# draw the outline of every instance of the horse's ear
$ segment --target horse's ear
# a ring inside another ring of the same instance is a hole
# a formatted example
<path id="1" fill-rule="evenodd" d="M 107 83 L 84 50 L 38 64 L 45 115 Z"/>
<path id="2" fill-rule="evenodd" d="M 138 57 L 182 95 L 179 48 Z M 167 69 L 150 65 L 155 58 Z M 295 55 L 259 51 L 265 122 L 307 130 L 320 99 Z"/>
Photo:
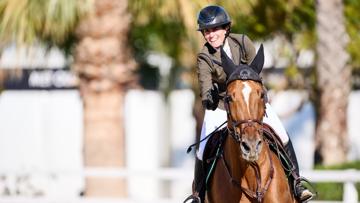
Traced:
<path id="1" fill-rule="evenodd" d="M 251 68 L 253 68 L 253 70 L 259 74 L 260 74 L 261 70 L 262 71 L 264 63 L 264 53 L 263 44 L 261 44 L 255 57 L 250 65 Z"/>
<path id="2" fill-rule="evenodd" d="M 221 59 L 222 67 L 228 78 L 229 76 L 230 78 L 231 73 L 236 69 L 236 65 L 233 62 L 227 55 L 223 49 L 222 45 L 220 49 L 221 53 Z"/>

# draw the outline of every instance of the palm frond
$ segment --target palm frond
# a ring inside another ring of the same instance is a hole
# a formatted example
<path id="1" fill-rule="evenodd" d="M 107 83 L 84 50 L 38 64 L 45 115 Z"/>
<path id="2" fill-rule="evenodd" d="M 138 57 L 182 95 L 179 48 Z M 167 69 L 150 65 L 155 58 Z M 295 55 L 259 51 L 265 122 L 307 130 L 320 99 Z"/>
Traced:
<path id="1" fill-rule="evenodd" d="M 14 41 L 19 44 L 31 44 L 38 39 L 43 40 L 50 40 L 54 43 L 62 43 L 74 30 L 80 18 L 86 14 L 91 9 L 92 1 L 90 0 L 80 0 L 76 1 L 60 0 L 2 0 L 0 3 L 0 40 L 3 42 L 9 42 Z"/>

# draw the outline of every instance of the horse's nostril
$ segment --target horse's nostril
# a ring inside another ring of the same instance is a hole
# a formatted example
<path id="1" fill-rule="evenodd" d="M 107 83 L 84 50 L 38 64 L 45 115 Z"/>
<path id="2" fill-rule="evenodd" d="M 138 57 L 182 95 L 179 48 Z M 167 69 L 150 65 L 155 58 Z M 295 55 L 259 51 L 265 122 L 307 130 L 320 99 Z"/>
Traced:
<path id="1" fill-rule="evenodd" d="M 256 149 L 259 150 L 260 149 L 262 145 L 262 141 L 260 140 L 259 140 L 256 146 Z"/>
<path id="2" fill-rule="evenodd" d="M 246 142 L 242 142 L 241 145 L 243 149 L 247 152 L 251 151 L 250 150 L 250 147 L 249 146 Z"/>

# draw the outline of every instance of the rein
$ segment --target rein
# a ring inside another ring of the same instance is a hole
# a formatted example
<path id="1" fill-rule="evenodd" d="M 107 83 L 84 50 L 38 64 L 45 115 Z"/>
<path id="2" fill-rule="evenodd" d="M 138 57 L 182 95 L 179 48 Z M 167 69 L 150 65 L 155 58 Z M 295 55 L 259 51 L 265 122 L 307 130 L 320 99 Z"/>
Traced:
<path id="1" fill-rule="evenodd" d="M 227 123 L 227 121 L 226 121 L 224 122 L 219 126 L 212 132 L 208 135 L 202 139 L 201 139 L 198 141 L 190 145 L 187 150 L 187 153 L 189 153 L 193 150 L 191 149 L 205 140 L 209 138 L 219 130 L 223 125 Z"/>

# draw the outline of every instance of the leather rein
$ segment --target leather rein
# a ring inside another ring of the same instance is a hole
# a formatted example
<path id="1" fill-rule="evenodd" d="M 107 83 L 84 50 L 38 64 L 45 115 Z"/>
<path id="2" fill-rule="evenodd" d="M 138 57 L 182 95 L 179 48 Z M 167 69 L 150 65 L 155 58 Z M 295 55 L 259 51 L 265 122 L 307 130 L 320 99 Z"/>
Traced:
<path id="1" fill-rule="evenodd" d="M 242 187 L 240 181 L 234 179 L 232 176 L 227 163 L 224 156 L 221 156 L 223 161 L 222 162 L 225 167 L 231 183 L 236 186 L 240 188 L 247 196 L 257 200 L 260 203 L 263 199 L 269 187 L 274 175 L 274 168 L 272 159 L 270 153 L 269 146 L 267 149 L 268 158 L 270 162 L 269 178 L 267 180 L 264 186 L 265 187 L 261 187 L 261 179 L 260 168 L 257 162 L 250 162 L 249 165 L 254 169 L 256 178 L 256 191 L 253 191 L 247 188 Z M 244 120 L 234 121 L 231 116 L 230 103 L 232 100 L 230 96 L 226 95 L 224 99 L 224 104 L 231 127 L 231 130 L 228 126 L 229 133 L 234 140 L 238 143 L 242 143 L 242 135 L 245 128 L 252 126 L 256 123 L 260 124 L 261 128 L 256 129 L 263 135 L 263 122 L 261 118 L 261 120 L 255 119 L 250 119 Z M 236 129 L 239 125 L 240 133 L 238 133 Z M 265 108 L 265 101 L 264 106 Z"/>

